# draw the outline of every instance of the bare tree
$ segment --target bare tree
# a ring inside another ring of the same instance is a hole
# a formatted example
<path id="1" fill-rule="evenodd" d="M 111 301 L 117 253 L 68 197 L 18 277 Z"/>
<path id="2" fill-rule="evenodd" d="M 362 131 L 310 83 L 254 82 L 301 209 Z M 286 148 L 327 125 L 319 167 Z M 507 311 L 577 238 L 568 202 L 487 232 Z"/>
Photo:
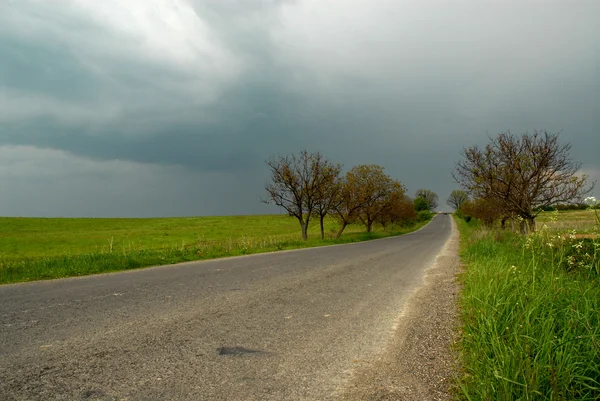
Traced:
<path id="1" fill-rule="evenodd" d="M 318 185 L 314 212 L 315 216 L 319 218 L 320 224 L 321 239 L 324 239 L 324 218 L 330 213 L 334 207 L 340 200 L 340 196 L 342 188 L 342 182 L 340 175 L 342 166 L 339 164 L 326 163 L 321 170 L 321 174 L 320 185 Z"/>
<path id="2" fill-rule="evenodd" d="M 464 148 L 462 152 L 463 160 L 457 163 L 453 176 L 456 182 L 476 198 L 493 199 L 504 215 L 515 215 L 521 218 L 521 233 L 535 230 L 535 218 L 541 209 L 556 203 L 563 203 L 579 200 L 592 189 L 593 185 L 587 186 L 587 175 L 577 176 L 581 164 L 570 159 L 571 144 L 561 145 L 558 141 L 560 135 L 542 131 L 536 131 L 532 134 L 514 135 L 508 131 L 499 134 L 483 149 L 476 147 Z"/>
<path id="3" fill-rule="evenodd" d="M 313 216 L 319 202 L 323 202 L 324 191 L 323 187 L 329 185 L 331 172 L 335 170 L 339 171 L 340 167 L 329 162 L 319 153 L 310 153 L 303 149 L 298 155 L 292 155 L 271 158 L 266 163 L 271 171 L 271 182 L 265 186 L 268 197 L 262 202 L 277 205 L 285 209 L 289 215 L 297 218 L 301 227 L 303 240 L 307 240 L 308 236 L 307 232 L 311 216 Z"/>
<path id="4" fill-rule="evenodd" d="M 430 190 L 424 189 L 420 189 L 416 191 L 415 198 L 420 198 L 424 199 L 427 204 L 430 211 L 433 211 L 438 205 L 438 195 L 432 191 Z"/>
<path id="5" fill-rule="evenodd" d="M 448 198 L 446 202 L 449 206 L 453 207 L 455 210 L 459 210 L 464 203 L 464 202 L 468 201 L 469 197 L 468 193 L 464 191 L 460 190 L 453 190 Z"/>

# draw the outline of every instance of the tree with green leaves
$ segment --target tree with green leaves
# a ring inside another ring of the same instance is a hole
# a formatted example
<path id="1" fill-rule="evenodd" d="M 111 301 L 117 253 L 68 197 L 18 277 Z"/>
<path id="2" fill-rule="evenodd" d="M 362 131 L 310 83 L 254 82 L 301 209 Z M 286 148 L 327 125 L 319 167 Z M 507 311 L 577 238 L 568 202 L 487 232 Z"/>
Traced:
<path id="1" fill-rule="evenodd" d="M 432 211 L 438 206 L 438 195 L 432 191 L 427 189 L 420 189 L 416 191 L 415 196 L 416 199 L 420 198 L 426 201 L 428 207 L 427 210 Z"/>
<path id="2" fill-rule="evenodd" d="M 453 190 L 448 198 L 446 202 L 449 206 L 453 207 L 455 210 L 459 210 L 464 203 L 469 200 L 469 196 L 467 192 L 460 190 Z"/>
<path id="3" fill-rule="evenodd" d="M 415 198 L 413 202 L 414 208 L 416 212 L 424 211 L 428 211 L 429 210 L 429 206 L 427 202 L 424 198 L 418 197 L 419 198 Z"/>

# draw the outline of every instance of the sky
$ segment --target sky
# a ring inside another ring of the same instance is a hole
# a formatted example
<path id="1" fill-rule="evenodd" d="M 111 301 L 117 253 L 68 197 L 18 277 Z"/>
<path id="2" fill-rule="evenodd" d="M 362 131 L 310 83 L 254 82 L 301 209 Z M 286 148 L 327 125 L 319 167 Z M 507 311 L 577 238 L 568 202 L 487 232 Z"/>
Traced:
<path id="1" fill-rule="evenodd" d="M 542 129 L 560 133 L 561 142 L 572 143 L 571 155 L 591 179 L 600 181 L 600 1 L 587 1 L 301 0 L 0 0 L 0 216 L 141 217 L 278 213 L 277 207 L 261 203 L 269 173 L 264 161 L 271 156 L 295 153 L 303 149 L 319 152 L 348 169 L 357 164 L 378 164 L 407 187 L 410 196 L 419 188 L 431 189 L 440 196 L 440 210 L 451 210 L 444 202 L 457 185 L 450 176 L 464 146 L 487 143 L 489 136 L 508 130 L 516 134 Z"/>

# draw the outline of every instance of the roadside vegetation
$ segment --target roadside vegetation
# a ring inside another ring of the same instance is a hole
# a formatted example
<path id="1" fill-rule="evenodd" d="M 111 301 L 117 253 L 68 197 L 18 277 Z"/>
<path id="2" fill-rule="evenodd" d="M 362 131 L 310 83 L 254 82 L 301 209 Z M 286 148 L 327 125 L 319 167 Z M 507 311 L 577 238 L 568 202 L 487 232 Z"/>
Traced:
<path id="1" fill-rule="evenodd" d="M 579 172 L 580 164 L 569 158 L 570 145 L 559 144 L 558 135 L 541 131 L 519 136 L 506 132 L 492 138 L 484 149 L 474 146 L 464 149 L 453 177 L 462 188 L 453 192 L 446 202 L 457 210 L 454 215 L 461 234 L 461 257 L 465 267 L 462 277 L 464 288 L 461 298 L 462 335 L 458 347 L 461 357 L 462 370 L 457 378 L 458 398 L 472 400 L 542 400 L 600 400 L 600 219 L 597 200 L 593 197 L 584 198 L 593 188 Z"/>
<path id="2" fill-rule="evenodd" d="M 551 224 L 544 223 L 536 233 L 524 236 L 504 230 L 490 229 L 477 220 L 456 219 L 461 235 L 461 257 L 466 267 L 462 278 L 464 288 L 460 305 L 463 325 L 462 338 L 459 346 L 463 367 L 458 383 L 461 398 L 472 400 L 496 399 L 501 400 L 534 399 L 571 400 L 600 400 L 600 242 L 597 228 L 587 230 L 585 235 L 573 230 L 564 230 L 574 221 L 581 221 L 580 213 L 564 212 L 553 216 L 546 216 L 561 229 L 551 229 Z M 593 210 L 585 214 L 593 221 Z"/>

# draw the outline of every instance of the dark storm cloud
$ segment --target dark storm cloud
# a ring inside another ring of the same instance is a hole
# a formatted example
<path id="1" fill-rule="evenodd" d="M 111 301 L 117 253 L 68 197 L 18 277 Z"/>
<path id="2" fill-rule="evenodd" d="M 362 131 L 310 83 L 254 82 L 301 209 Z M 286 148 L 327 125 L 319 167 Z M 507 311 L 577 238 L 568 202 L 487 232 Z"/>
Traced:
<path id="1" fill-rule="evenodd" d="M 487 136 L 509 129 L 516 133 L 544 129 L 561 133 L 563 141 L 573 142 L 572 157 L 583 162 L 586 173 L 600 177 L 600 116 L 600 29 L 595 25 L 600 6 L 595 2 L 475 2 L 349 1 L 326 3 L 314 0 L 290 1 L 124 1 L 52 3 L 30 0 L 0 4 L 0 148 L 18 150 L 19 157 L 48 157 L 52 166 L 60 166 L 69 158 L 82 165 L 91 160 L 87 174 L 98 168 L 110 176 L 125 160 L 132 181 L 145 170 L 163 178 L 154 183 L 169 189 L 169 208 L 157 201 L 138 214 L 216 213 L 220 214 L 265 211 L 257 201 L 267 175 L 263 161 L 273 154 L 291 153 L 303 148 L 320 151 L 348 167 L 361 163 L 378 163 L 413 191 L 424 186 L 438 192 L 442 201 L 454 187 L 450 174 L 462 146 L 486 142 Z M 179 197 L 203 199 L 200 209 L 173 201 Z M 194 179 L 205 183 L 202 194 L 188 192 Z M 62 213 L 59 200 L 46 214 Z M 18 188 L 22 189 L 34 175 L 26 175 Z M 92 178 L 77 185 L 95 186 Z M 18 194 L 10 200 L 18 209 Z M 84 209 L 71 213 L 97 214 Z M 112 214 L 105 206 L 101 214 Z"/>
<path id="2" fill-rule="evenodd" d="M 323 118 L 305 99 L 282 93 L 272 84 L 256 82 L 247 82 L 224 93 L 217 103 L 206 108 L 203 113 L 219 116 L 218 121 L 197 121 L 195 116 L 165 124 L 153 123 L 153 116 L 142 116 L 140 121 L 130 117 L 112 123 L 88 126 L 77 123 L 73 126 L 66 125 L 49 118 L 39 118 L 17 123 L 5 123 L 0 129 L 0 144 L 11 145 L 29 145 L 66 150 L 73 154 L 105 160 L 117 159 L 148 163 L 179 165 L 202 171 L 236 171 L 249 168 L 254 168 L 270 154 L 287 146 L 295 150 L 320 133 L 311 126 Z"/>

